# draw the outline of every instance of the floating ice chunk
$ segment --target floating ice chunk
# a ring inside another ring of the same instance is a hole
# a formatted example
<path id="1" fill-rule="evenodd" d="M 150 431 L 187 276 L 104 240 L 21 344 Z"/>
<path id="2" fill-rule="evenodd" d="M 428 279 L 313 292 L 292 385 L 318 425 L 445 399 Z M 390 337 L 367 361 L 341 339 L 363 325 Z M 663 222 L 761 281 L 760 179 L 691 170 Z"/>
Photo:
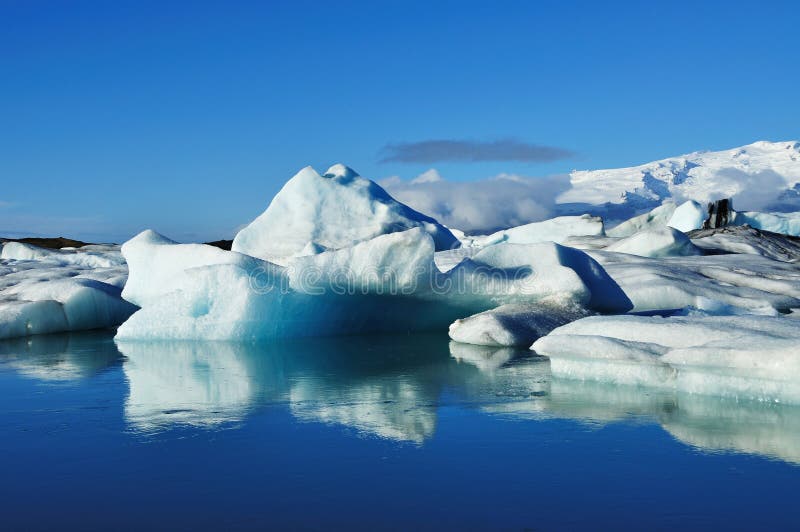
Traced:
<path id="1" fill-rule="evenodd" d="M 699 203 L 692 201 L 687 201 L 678 206 L 670 199 L 666 201 L 661 205 L 648 212 L 625 221 L 611 229 L 607 230 L 607 234 L 612 237 L 622 238 L 631 236 L 642 231 L 662 228 L 667 226 L 685 232 L 701 228 L 707 215 L 704 209 Z"/>
<path id="2" fill-rule="evenodd" d="M 609 236 L 619 238 L 627 237 L 644 230 L 666 226 L 676 211 L 676 205 L 672 200 L 668 200 L 661 205 L 648 212 L 625 221 L 614 227 L 606 231 Z"/>
<path id="3" fill-rule="evenodd" d="M 606 247 L 606 251 L 611 251 L 647 257 L 661 257 L 678 256 L 699 255 L 700 251 L 694 246 L 689 238 L 679 230 L 668 227 L 644 230 L 629 237 L 624 238 Z"/>
<path id="4" fill-rule="evenodd" d="M 363 293 L 384 293 L 388 295 L 410 294 L 426 288 L 435 272 L 434 261 L 434 242 L 430 235 L 420 228 L 383 235 L 347 248 L 293 259 L 288 267 L 291 289 L 313 294 L 332 290 L 334 294 Z"/>
<path id="5" fill-rule="evenodd" d="M 134 306 L 122 300 L 119 295 L 119 289 L 101 282 L 83 279 L 53 281 L 42 283 L 43 287 L 20 287 L 13 291 L 5 290 L 4 296 L 16 296 L 16 299 L 0 301 L 0 338 L 8 338 L 57 332 L 85 330 L 112 327 L 121 323 L 135 310 Z"/>
<path id="6" fill-rule="evenodd" d="M 613 244 L 617 242 L 622 238 L 609 237 L 587 236 L 581 237 L 568 237 L 562 244 L 566 246 L 587 251 L 590 250 L 602 250 Z"/>
<path id="7" fill-rule="evenodd" d="M 588 251 L 589 255 L 596 259 L 632 301 L 636 312 L 655 311 L 670 311 L 691 306 L 701 307 L 701 299 L 718 301 L 730 305 L 746 309 L 760 309 L 768 306 L 783 311 L 800 306 L 800 272 L 795 265 L 780 262 L 753 255 L 725 255 L 663 258 L 657 259 L 604 251 Z"/>
<path id="8" fill-rule="evenodd" d="M 414 268 L 404 270 L 408 263 L 406 252 L 418 255 L 422 249 L 422 264 L 433 270 L 433 246 L 430 236 L 421 230 L 385 235 L 350 248 L 295 259 L 288 269 L 238 253 L 207 249 L 199 250 L 209 254 L 206 258 L 198 255 L 198 246 L 172 244 L 162 241 L 139 240 L 135 253 L 142 258 L 130 261 L 131 279 L 139 279 L 144 287 L 150 278 L 159 278 L 150 285 L 161 287 L 144 294 L 138 289 L 132 292 L 144 307 L 118 329 L 118 338 L 157 339 L 179 338 L 252 341 L 267 338 L 416 330 L 443 327 L 465 310 L 448 304 L 432 305 L 429 297 L 398 296 L 389 285 L 398 280 L 402 283 L 414 281 Z M 406 289 L 430 295 L 429 278 Z M 130 250 L 127 243 L 123 249 L 127 256 Z"/>
<path id="9" fill-rule="evenodd" d="M 788 213 L 737 212 L 733 216 L 731 223 L 735 225 L 748 225 L 754 228 L 777 233 L 794 236 L 800 236 L 800 212 Z"/>
<path id="10" fill-rule="evenodd" d="M 488 346 L 529 346 L 537 339 L 547 334 L 557 327 L 586 316 L 588 312 L 580 306 L 541 303 L 543 304 L 508 304 L 456 321 L 450 325 L 449 332 L 450 338 L 457 342 Z"/>
<path id="11" fill-rule="evenodd" d="M 623 312 L 630 309 L 631 302 L 618 285 L 595 260 L 582 251 L 550 242 L 535 244 L 504 244 L 486 247 L 471 259 L 467 259 L 449 272 L 449 277 L 464 285 L 469 293 L 495 298 L 500 303 L 532 303 L 545 300 L 555 303 L 582 305 L 590 309 L 605 312 Z"/>
<path id="12" fill-rule="evenodd" d="M 2 295 L 15 297 L 20 301 L 40 302 L 53 301 L 61 305 L 61 312 L 66 320 L 66 328 L 54 327 L 62 320 L 51 306 L 17 306 L 18 309 L 24 309 L 20 317 L 27 328 L 37 331 L 28 334 L 73 330 L 83 330 L 110 327 L 122 322 L 135 308 L 121 299 L 118 288 L 99 281 L 88 279 L 62 279 L 43 283 L 17 285 L 4 291 Z M 16 320 L 17 326 L 23 324 Z"/>
<path id="13" fill-rule="evenodd" d="M 466 258 L 470 258 L 480 252 L 481 248 L 475 247 L 462 246 L 462 247 L 451 250 L 436 252 L 434 256 L 434 260 L 437 267 L 441 272 L 447 272 L 451 270 Z"/>
<path id="14" fill-rule="evenodd" d="M 605 235 L 602 218 L 586 214 L 581 216 L 565 216 L 528 224 L 500 231 L 479 239 L 475 239 L 475 244 L 481 246 L 487 246 L 503 242 L 507 243 L 526 244 L 545 242 L 552 242 L 561 243 L 569 237 L 578 236 L 601 236 Z"/>
<path id="15" fill-rule="evenodd" d="M 35 301 L 17 301 L 13 300 L 0 303 L 0 339 L 56 332 L 70 330 L 62 305 L 58 302 L 53 300 Z"/>
<path id="16" fill-rule="evenodd" d="M 0 259 L 9 260 L 34 260 L 62 266 L 78 266 L 88 268 L 107 268 L 124 266 L 125 262 L 120 254 L 118 246 L 85 246 L 81 248 L 72 248 L 57 250 L 46 249 L 28 244 L 17 242 L 7 242 L 0 253 Z"/>
<path id="17" fill-rule="evenodd" d="M 10 338 L 29 335 L 110 327 L 121 324 L 136 308 L 121 299 L 120 292 L 126 278 L 124 262 L 116 249 L 104 251 L 59 251 L 47 250 L 28 245 L 11 242 L 4 247 L 4 259 L 0 260 L 0 338 Z"/>
<path id="18" fill-rule="evenodd" d="M 760 230 L 747 226 L 725 226 L 720 228 L 695 231 L 689 235 L 695 245 L 710 254 L 715 253 L 731 253 L 759 255 L 776 260 L 787 262 L 795 262 L 800 261 L 800 238 Z"/>
<path id="19" fill-rule="evenodd" d="M 455 319 L 507 303 L 533 303 L 539 301 L 578 305 L 595 310 L 627 311 L 632 302 L 594 260 L 581 251 L 549 243 L 527 245 L 505 244 L 488 247 L 444 274 L 435 267 L 433 238 L 420 227 L 403 232 L 383 235 L 350 247 L 292 259 L 286 268 L 234 252 L 198 245 L 175 244 L 153 233 L 143 233 L 122 247 L 132 270 L 123 295 L 143 307 L 118 329 L 118 338 L 192 338 L 251 341 L 265 338 L 430 330 L 443 330 Z"/>
<path id="20" fill-rule="evenodd" d="M 216 247 L 202 244 L 179 244 L 151 230 L 145 230 L 122 245 L 122 253 L 129 266 L 129 277 L 122 294 L 125 299 L 139 306 L 144 306 L 152 302 L 156 302 L 165 294 L 180 289 L 187 277 L 187 272 L 199 267 L 224 264 L 236 266 L 249 270 L 261 267 L 266 269 L 270 267 L 267 263 L 239 253 L 229 252 Z"/>
<path id="21" fill-rule="evenodd" d="M 285 263 L 289 258 L 307 253 L 309 244 L 315 249 L 340 249 L 385 234 L 420 227 L 432 236 L 437 250 L 451 249 L 460 245 L 458 239 L 446 228 L 430 218 L 397 201 L 376 183 L 361 177 L 351 169 L 341 165 L 334 165 L 321 177 L 312 167 L 306 167 L 288 181 L 273 199 L 266 211 L 235 235 L 231 250 L 279 263 Z"/>
<path id="22" fill-rule="evenodd" d="M 707 215 L 706 211 L 697 201 L 687 201 L 676 208 L 666 225 L 684 233 L 702 228 Z"/>
<path id="23" fill-rule="evenodd" d="M 47 257 L 54 253 L 49 250 L 28 244 L 17 242 L 8 242 L 2 247 L 2 251 L 0 254 L 0 259 L 13 260 L 35 260 Z"/>
<path id="24" fill-rule="evenodd" d="M 680 317 L 601 316 L 585 318 L 559 328 L 534 343 L 532 348 L 538 353 L 550 357 L 553 374 L 560 377 L 662 387 L 695 393 L 772 401 L 800 403 L 800 353 L 797 349 L 800 333 L 795 320 L 779 317 L 749 316 Z"/>

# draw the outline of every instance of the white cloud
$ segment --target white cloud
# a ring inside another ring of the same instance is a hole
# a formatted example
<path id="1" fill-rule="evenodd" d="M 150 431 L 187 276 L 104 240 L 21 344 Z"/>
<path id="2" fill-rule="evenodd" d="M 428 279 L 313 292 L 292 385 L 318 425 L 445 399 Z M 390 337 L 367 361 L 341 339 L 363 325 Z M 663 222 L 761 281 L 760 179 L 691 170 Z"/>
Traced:
<path id="1" fill-rule="evenodd" d="M 561 175 L 542 178 L 532 178 L 509 174 L 503 174 L 487 179 L 470 182 L 455 182 L 444 180 L 435 169 L 431 169 L 409 182 L 395 176 L 381 181 L 381 185 L 395 198 L 451 227 L 470 232 L 480 232 L 519 225 L 548 218 L 553 216 L 556 196 L 569 187 L 568 175 Z"/>
<path id="2" fill-rule="evenodd" d="M 503 161 L 548 162 L 569 158 L 575 155 L 571 150 L 550 146 L 530 143 L 514 139 L 502 139 L 491 141 L 481 141 L 458 139 L 429 139 L 424 141 L 387 144 L 382 150 L 383 155 L 381 162 L 432 163 L 446 161 Z"/>
<path id="3" fill-rule="evenodd" d="M 431 168 L 411 180 L 410 184 L 418 184 L 438 182 L 443 180 L 437 169 Z"/>

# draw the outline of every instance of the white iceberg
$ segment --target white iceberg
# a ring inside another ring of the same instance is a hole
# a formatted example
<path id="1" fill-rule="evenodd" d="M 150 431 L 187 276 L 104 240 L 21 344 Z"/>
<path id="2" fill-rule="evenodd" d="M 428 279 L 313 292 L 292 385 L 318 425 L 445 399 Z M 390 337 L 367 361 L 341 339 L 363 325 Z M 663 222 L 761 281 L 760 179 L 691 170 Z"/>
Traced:
<path id="1" fill-rule="evenodd" d="M 73 266 L 85 268 L 106 268 L 123 267 L 126 263 L 120 254 L 118 246 L 108 245 L 89 245 L 78 248 L 66 248 L 58 250 L 48 249 L 20 242 L 7 242 L 0 249 L 0 259 L 21 261 L 22 260 L 33 260 L 54 265 L 67 266 Z"/>
<path id="2" fill-rule="evenodd" d="M 744 309 L 770 309 L 784 312 L 794 308 L 800 308 L 800 270 L 793 264 L 780 262 L 755 255 L 726 255 L 671 257 L 656 259 L 606 251 L 587 251 L 599 263 L 633 303 L 635 312 L 667 311 L 691 307 L 704 308 L 712 301 Z"/>
<path id="3" fill-rule="evenodd" d="M 139 306 L 157 303 L 163 295 L 181 289 L 181 284 L 187 280 L 187 273 L 202 267 L 228 265 L 235 266 L 248 270 L 269 266 L 265 262 L 243 254 L 223 250 L 213 246 L 201 244 L 179 244 L 151 230 L 145 230 L 124 244 L 120 250 L 128 264 L 129 274 L 122 295 L 126 300 Z"/>
<path id="4" fill-rule="evenodd" d="M 700 250 L 694 246 L 689 238 L 679 230 L 668 227 L 644 230 L 633 235 L 619 240 L 604 248 L 609 251 L 656 258 L 660 257 L 701 255 Z"/>
<path id="5" fill-rule="evenodd" d="M 149 231 L 141 234 L 122 246 L 130 268 L 130 281 L 122 295 L 143 307 L 118 329 L 118 338 L 252 340 L 280 337 L 319 336 L 377 332 L 400 332 L 444 329 L 455 319 L 509 303 L 543 302 L 578 305 L 592 310 L 612 312 L 629 310 L 632 303 L 596 262 L 583 252 L 551 243 L 525 245 L 509 244 L 490 246 L 443 274 L 434 264 L 434 240 L 423 228 L 383 235 L 347 248 L 292 259 L 286 268 L 241 254 L 198 245 L 175 244 Z"/>
<path id="6" fill-rule="evenodd" d="M 451 249 L 460 246 L 460 242 L 450 231 L 435 220 L 416 211 L 392 198 L 387 192 L 373 181 L 361 177 L 351 169 L 341 165 L 335 165 L 321 176 L 312 167 L 306 167 L 289 180 L 273 199 L 266 211 L 238 233 L 233 240 L 232 250 L 273 262 L 284 264 L 292 257 L 348 247 L 380 235 L 421 227 L 432 237 L 437 250 Z"/>
<path id="7" fill-rule="evenodd" d="M 620 238 L 627 237 L 644 230 L 666 226 L 676 211 L 676 204 L 671 200 L 667 200 L 662 204 L 648 212 L 634 217 L 627 220 L 606 231 L 608 236 Z"/>
<path id="8" fill-rule="evenodd" d="M 730 226 L 693 232 L 691 236 L 693 244 L 708 254 L 753 254 L 784 262 L 795 262 L 800 261 L 800 238 L 760 230 L 746 226 Z"/>
<path id="9" fill-rule="evenodd" d="M 651 386 L 701 394 L 712 394 L 744 399 L 796 403 L 800 402 L 800 352 L 797 348 L 800 332 L 796 321 L 790 318 L 746 315 L 742 316 L 691 316 L 685 317 L 595 316 L 582 319 L 559 328 L 534 343 L 531 349 L 550 358 L 553 375 L 563 378 L 606 381 L 618 384 Z"/>
<path id="10" fill-rule="evenodd" d="M 587 310 L 581 306 L 571 305 L 545 304 L 508 304 L 453 322 L 449 328 L 449 335 L 452 340 L 463 343 L 488 346 L 529 346 L 537 339 L 547 334 L 556 328 L 587 315 Z"/>
<path id="11" fill-rule="evenodd" d="M 731 223 L 735 225 L 748 225 L 754 228 L 775 233 L 793 236 L 800 236 L 800 212 L 784 213 L 744 212 L 734 212 Z"/>
<path id="12" fill-rule="evenodd" d="M 87 250 L 47 250 L 24 244 L 9 242 L 4 245 L 0 262 L 0 338 L 11 338 L 29 335 L 112 327 L 120 324 L 132 314 L 136 307 L 120 298 L 120 293 L 127 277 L 127 272 L 118 248 Z"/>
<path id="13" fill-rule="evenodd" d="M 707 212 L 698 202 L 691 200 L 683 203 L 674 210 L 666 225 L 677 230 L 685 233 L 694 230 L 702 228 L 703 224 L 707 217 Z"/>
<path id="14" fill-rule="evenodd" d="M 579 216 L 563 216 L 539 222 L 532 223 L 503 230 L 475 240 L 474 244 L 482 247 L 500 243 L 530 244 L 544 242 L 550 242 L 563 243 L 568 237 L 591 236 L 605 236 L 604 227 L 602 218 L 586 214 Z"/>
<path id="15" fill-rule="evenodd" d="M 707 215 L 704 208 L 696 201 L 687 201 L 678 206 L 671 200 L 667 200 L 662 204 L 646 213 L 637 216 L 623 222 L 611 229 L 607 230 L 607 234 L 612 237 L 628 237 L 642 231 L 670 227 L 682 232 L 688 232 L 702 227 Z"/>

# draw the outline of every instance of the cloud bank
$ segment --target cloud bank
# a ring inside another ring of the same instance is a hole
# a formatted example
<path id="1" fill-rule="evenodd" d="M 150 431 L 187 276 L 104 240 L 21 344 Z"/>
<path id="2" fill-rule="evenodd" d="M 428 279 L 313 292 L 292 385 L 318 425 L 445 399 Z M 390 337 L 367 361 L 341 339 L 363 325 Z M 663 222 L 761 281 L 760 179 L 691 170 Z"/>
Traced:
<path id="1" fill-rule="evenodd" d="M 513 139 L 504 139 L 486 142 L 465 140 L 445 139 L 435 139 L 416 142 L 387 144 L 381 151 L 380 162 L 385 163 L 390 162 L 413 163 L 462 162 L 506 161 L 521 162 L 550 162 L 569 158 L 576 154 L 572 151 L 562 148 L 523 142 Z"/>
<path id="2" fill-rule="evenodd" d="M 436 170 L 429 170 L 409 182 L 394 176 L 379 182 L 393 197 L 419 211 L 435 218 L 445 225 L 471 233 L 481 233 L 546 219 L 554 216 L 555 198 L 569 187 L 569 175 L 560 175 L 543 178 L 531 178 L 505 174 L 474 182 L 452 182 L 441 178 Z M 439 179 L 430 179 L 434 174 Z"/>

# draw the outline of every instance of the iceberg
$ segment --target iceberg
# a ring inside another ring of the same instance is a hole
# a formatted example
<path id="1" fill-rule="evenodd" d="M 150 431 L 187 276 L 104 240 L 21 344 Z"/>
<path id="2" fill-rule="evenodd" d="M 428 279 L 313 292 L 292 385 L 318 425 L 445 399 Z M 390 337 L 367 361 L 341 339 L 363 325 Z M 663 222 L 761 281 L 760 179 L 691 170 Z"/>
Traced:
<path id="1" fill-rule="evenodd" d="M 202 244 L 180 244 L 151 230 L 145 230 L 122 245 L 121 252 L 128 265 L 129 273 L 127 281 L 122 292 L 122 297 L 135 305 L 142 306 L 158 302 L 165 294 L 182 289 L 181 283 L 188 281 L 187 273 L 202 267 L 228 265 L 247 270 L 251 270 L 261 267 L 268 268 L 268 264 L 252 257 L 234 252 L 229 252 L 213 246 Z"/>
<path id="2" fill-rule="evenodd" d="M 478 345 L 493 346 L 529 346 L 537 339 L 547 334 L 556 328 L 587 315 L 587 310 L 581 306 L 548 304 L 508 304 L 453 322 L 449 328 L 449 337 L 456 342 Z"/>
<path id="3" fill-rule="evenodd" d="M 800 403 L 800 353 L 797 349 L 800 333 L 796 320 L 784 317 L 747 315 L 731 316 L 698 316 L 652 317 L 630 316 L 594 316 L 581 319 L 556 329 L 533 344 L 532 350 L 550 358 L 553 375 L 562 378 L 603 381 L 627 385 L 639 385 L 700 394 L 710 394 L 757 401 Z"/>
<path id="4" fill-rule="evenodd" d="M 539 222 L 532 223 L 500 231 L 479 239 L 476 239 L 474 245 L 482 247 L 500 243 L 530 244 L 544 242 L 551 242 L 562 243 L 569 237 L 592 236 L 604 236 L 605 232 L 602 218 L 585 214 L 580 216 L 562 216 Z"/>
<path id="5" fill-rule="evenodd" d="M 432 237 L 437 251 L 460 247 L 460 241 L 446 228 L 431 218 L 416 211 L 392 198 L 386 191 L 373 181 L 364 178 L 348 167 L 337 164 L 320 176 L 311 166 L 304 168 L 288 181 L 273 199 L 265 212 L 236 234 L 231 250 L 280 264 L 286 264 L 289 258 L 348 247 L 381 235 L 420 227 Z"/>
<path id="6" fill-rule="evenodd" d="M 179 338 L 251 341 L 269 338 L 337 335 L 362 333 L 443 330 L 456 319 L 510 303 L 546 303 L 571 304 L 602 312 L 627 311 L 633 304 L 599 264 L 583 252 L 552 243 L 492 245 L 443 273 L 434 265 L 435 241 L 422 227 L 405 231 L 387 234 L 345 248 L 294 258 L 285 266 L 208 246 L 174 243 L 152 232 L 142 233 L 121 247 L 130 267 L 130 280 L 122 296 L 143 307 L 118 329 L 118 338 L 157 339 Z"/>
<path id="7" fill-rule="evenodd" d="M 671 200 L 665 200 L 663 204 L 648 212 L 625 221 L 607 231 L 608 236 L 621 238 L 631 236 L 639 232 L 643 231 L 670 227 L 682 232 L 687 232 L 701 228 L 707 216 L 705 210 L 698 202 L 691 200 L 685 202 L 678 206 Z"/>
<path id="8" fill-rule="evenodd" d="M 747 225 L 756 229 L 792 236 L 800 236 L 800 212 L 786 213 L 743 212 L 735 212 L 731 223 L 734 225 Z"/>
<path id="9" fill-rule="evenodd" d="M 34 260 L 54 265 L 67 266 L 75 266 L 85 268 L 106 268 L 123 267 L 125 263 L 119 252 L 118 246 L 108 245 L 89 245 L 78 248 L 66 248 L 58 250 L 41 248 L 33 245 L 19 242 L 8 242 L 0 248 L 0 259 L 20 261 L 27 260 Z"/>
<path id="10" fill-rule="evenodd" d="M 707 216 L 706 210 L 696 201 L 691 200 L 683 203 L 675 209 L 666 225 L 677 230 L 685 233 L 702 228 Z"/>
<path id="11" fill-rule="evenodd" d="M 800 238 L 760 230 L 747 226 L 728 226 L 718 228 L 695 231 L 689 234 L 694 244 L 708 254 L 747 254 L 758 255 L 779 261 L 788 262 L 800 262 Z"/>
<path id="12" fill-rule="evenodd" d="M 650 211 L 627 220 L 606 231 L 609 237 L 622 238 L 630 236 L 636 233 L 647 229 L 664 227 L 670 222 L 676 210 L 676 204 L 671 200 L 667 200 L 663 204 L 656 207 Z"/>
<path id="13" fill-rule="evenodd" d="M 756 255 L 722 255 L 651 258 L 600 250 L 586 252 L 598 262 L 632 302 L 634 312 L 672 311 L 689 307 L 706 308 L 710 304 L 720 303 L 743 309 L 786 312 L 793 308 L 800 308 L 800 271 L 795 264 L 780 262 Z"/>
<path id="14" fill-rule="evenodd" d="M 47 250 L 26 244 L 7 242 L 3 247 L 0 262 L 0 338 L 11 338 L 39 334 L 113 327 L 123 323 L 137 308 L 121 298 L 121 291 L 127 277 L 127 272 L 118 249 L 107 246 L 98 246 L 88 250 Z"/>
<path id="15" fill-rule="evenodd" d="M 617 241 L 607 246 L 604 250 L 654 258 L 662 257 L 700 255 L 700 251 L 685 234 L 678 230 L 670 227 L 644 230 Z"/>

